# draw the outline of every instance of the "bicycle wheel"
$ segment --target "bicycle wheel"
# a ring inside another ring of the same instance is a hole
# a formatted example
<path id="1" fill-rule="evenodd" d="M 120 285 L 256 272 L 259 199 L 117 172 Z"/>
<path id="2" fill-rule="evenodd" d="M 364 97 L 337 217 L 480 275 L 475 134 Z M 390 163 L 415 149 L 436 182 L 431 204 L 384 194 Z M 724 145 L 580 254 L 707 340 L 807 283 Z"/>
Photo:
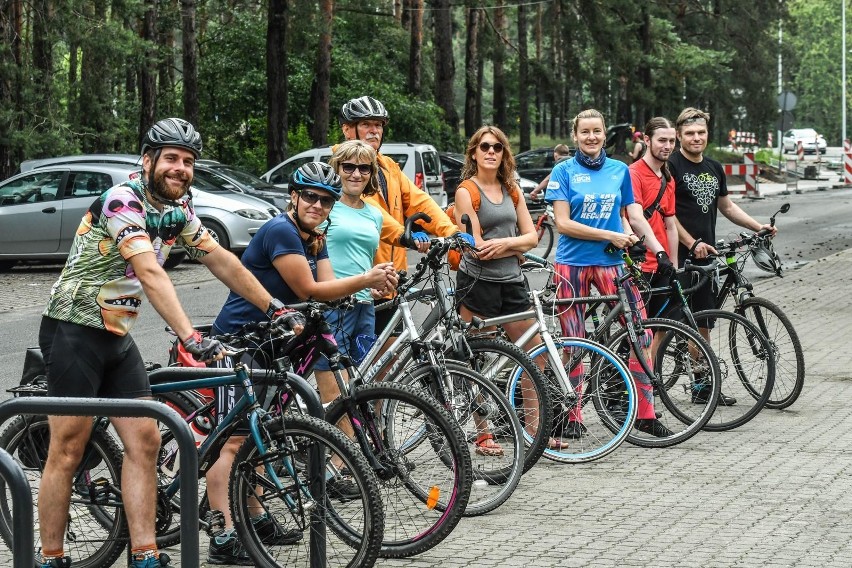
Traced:
<path id="1" fill-rule="evenodd" d="M 579 338 L 554 338 L 556 345 L 561 351 L 562 361 L 574 392 L 570 394 L 559 382 L 549 363 L 546 370 L 553 408 L 553 425 L 548 437 L 554 442 L 544 450 L 544 458 L 561 463 L 584 463 L 601 458 L 615 450 L 627 437 L 635 420 L 637 405 L 636 387 L 624 363 L 607 348 L 595 342 Z M 547 357 L 547 345 L 540 345 L 530 352 L 531 357 Z M 517 388 L 517 380 L 512 388 Z"/>
<path id="2" fill-rule="evenodd" d="M 283 416 L 265 425 L 268 447 L 263 457 L 250 436 L 237 453 L 231 473 L 230 500 L 235 528 L 246 551 L 257 565 L 278 567 L 309 566 L 316 565 L 316 549 L 324 550 L 324 565 L 331 567 L 368 567 L 374 565 L 382 541 L 383 515 L 377 480 L 365 459 L 344 435 L 329 423 L 307 416 Z M 259 534 L 257 527 L 262 525 L 253 520 L 265 514 L 276 526 L 275 534 L 286 534 L 295 529 L 302 533 L 302 538 L 293 544 L 271 544 L 268 534 Z M 347 489 L 330 490 L 330 479 L 339 480 L 346 471 Z M 325 498 L 320 501 L 317 496 L 323 493 Z M 268 472 L 270 468 L 276 473 L 274 477 Z"/>
<path id="3" fill-rule="evenodd" d="M 472 459 L 473 481 L 470 498 L 464 511 L 464 516 L 477 516 L 491 511 L 506 501 L 516 488 L 523 471 L 525 449 L 522 429 L 516 413 L 503 393 L 490 381 L 464 364 L 447 360 L 440 370 L 442 376 L 436 376 L 435 367 L 423 365 L 406 369 L 398 382 L 415 386 L 438 398 L 450 412 L 462 430 Z M 442 381 L 440 387 L 436 381 Z"/>
<path id="4" fill-rule="evenodd" d="M 549 219 L 545 220 L 542 220 L 540 225 L 537 227 L 538 239 L 539 239 L 538 248 L 541 249 L 541 256 L 546 259 L 549 255 L 552 249 L 554 242 L 554 232 L 552 224 Z"/>
<path id="5" fill-rule="evenodd" d="M 774 385 L 766 406 L 773 409 L 784 409 L 793 404 L 801 394 L 805 378 L 805 366 L 802 346 L 792 323 L 780 307 L 765 298 L 754 296 L 746 299 L 737 306 L 735 311 L 744 316 L 757 326 L 770 343 L 772 347 L 776 364 Z"/>
<path id="6" fill-rule="evenodd" d="M 720 367 L 720 397 L 713 415 L 703 429 L 710 431 L 725 431 L 741 426 L 756 416 L 764 406 L 772 391 L 776 371 L 775 362 L 769 342 L 760 332 L 757 327 L 742 316 L 722 310 L 707 310 L 693 314 L 699 328 L 709 328 L 709 343 L 718 359 Z"/>
<path id="7" fill-rule="evenodd" d="M 449 414 L 433 398 L 404 385 L 384 382 L 351 388 L 350 397 L 366 422 L 362 424 L 372 446 L 367 450 L 381 467 L 379 478 L 384 507 L 385 530 L 380 555 L 384 557 L 409 557 L 430 549 L 446 538 L 461 519 L 471 493 L 472 474 L 471 457 L 465 446 L 463 433 Z M 346 401 L 339 398 L 326 409 L 326 420 L 335 425 L 347 415 Z"/>
<path id="8" fill-rule="evenodd" d="M 120 485 L 122 461 L 122 452 L 115 440 L 104 429 L 96 428 L 92 433 L 83 458 L 72 480 L 71 500 L 67 524 L 64 531 L 64 553 L 72 558 L 74 567 L 92 568 L 111 565 L 123 553 L 128 537 L 124 508 L 120 500 Z M 0 435 L 0 446 L 8 452 L 22 468 L 30 484 L 34 503 L 38 503 L 39 489 L 49 444 L 49 433 L 47 416 L 17 416 Z M 0 534 L 8 547 L 12 547 L 12 529 L 13 525 L 11 496 L 4 479 L 0 478 L 0 487 L 3 497 L 0 501 Z M 41 550 L 40 535 L 36 530 L 36 552 Z M 34 565 L 39 568 L 42 564 L 34 555 Z M 38 526 L 38 512 L 36 508 L 34 521 Z"/>
<path id="9" fill-rule="evenodd" d="M 553 416 L 552 401 L 546 376 L 534 361 L 519 347 L 505 340 L 489 337 L 472 337 L 467 340 L 473 356 L 470 363 L 472 368 L 493 382 L 505 393 L 508 400 L 513 407 L 524 430 L 525 451 L 523 472 L 527 471 L 537 463 L 546 448 L 552 426 Z"/>
<path id="10" fill-rule="evenodd" d="M 653 391 L 653 406 L 659 421 L 669 433 L 662 436 L 661 432 L 647 433 L 634 428 L 626 439 L 629 443 L 644 447 L 667 447 L 683 442 L 698 433 L 710 419 L 716 407 L 720 389 L 720 373 L 718 361 L 714 352 L 698 332 L 678 322 L 670 320 L 653 318 L 642 321 L 643 328 L 661 335 L 655 351 L 650 357 L 653 376 L 649 377 Z M 625 348 L 628 344 L 628 329 L 622 328 L 613 333 L 608 346 L 627 362 L 630 350 Z"/>

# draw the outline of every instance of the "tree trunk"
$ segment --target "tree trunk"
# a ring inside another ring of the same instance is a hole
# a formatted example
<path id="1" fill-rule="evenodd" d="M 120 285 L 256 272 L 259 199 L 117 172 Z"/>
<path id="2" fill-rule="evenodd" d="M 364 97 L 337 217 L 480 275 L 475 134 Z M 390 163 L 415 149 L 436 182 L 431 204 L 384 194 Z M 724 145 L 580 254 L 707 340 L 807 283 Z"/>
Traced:
<path id="1" fill-rule="evenodd" d="M 507 97 L 504 68 L 505 48 L 501 38 L 506 36 L 506 24 L 505 9 L 503 5 L 503 0 L 498 0 L 494 12 L 494 25 L 498 36 L 494 42 L 492 59 L 493 65 L 493 124 L 505 131 L 507 127 Z"/>
<path id="2" fill-rule="evenodd" d="M 529 104 L 528 65 L 527 32 L 527 23 L 526 6 L 522 3 L 518 3 L 518 44 L 519 52 L 518 56 L 519 74 L 519 126 L 520 130 L 519 151 L 525 151 L 531 149 L 530 128 Z"/>
<path id="3" fill-rule="evenodd" d="M 146 132 L 156 122 L 156 63 L 157 59 L 156 52 L 156 16 L 157 0 L 145 0 L 145 8 L 142 25 L 142 38 L 145 43 L 145 54 L 139 71 L 140 105 L 139 139 L 141 143 Z"/>
<path id="4" fill-rule="evenodd" d="M 327 137 L 329 126 L 330 85 L 331 47 L 331 40 L 333 20 L 333 0 L 320 0 L 321 21 L 320 30 L 320 36 L 316 64 L 316 73 L 314 82 L 312 86 L 312 105 L 311 114 L 313 122 L 311 132 L 311 139 L 315 146 L 322 146 L 327 144 Z"/>
<path id="5" fill-rule="evenodd" d="M 416 0 L 401 0 L 401 12 L 399 16 L 399 21 L 401 26 L 407 31 L 411 31 L 412 16 L 411 5 Z"/>
<path id="6" fill-rule="evenodd" d="M 115 133 L 110 127 L 111 108 L 110 75 L 108 52 L 110 46 L 104 43 L 101 38 L 90 35 L 82 39 L 82 55 L 80 85 L 78 103 L 80 128 L 90 136 L 83 137 L 81 147 L 84 152 L 103 153 L 108 152 L 113 146 L 112 141 Z M 108 0 L 96 0 L 92 3 L 90 16 L 94 25 L 103 27 L 106 22 L 108 7 Z"/>
<path id="7" fill-rule="evenodd" d="M 182 38 L 183 92 L 183 115 L 185 119 L 195 126 L 199 127 L 198 70 L 198 56 L 196 42 L 196 0 L 181 0 Z"/>
<path id="8" fill-rule="evenodd" d="M 454 132 L 458 130 L 458 115 L 455 109 L 453 89 L 454 77 L 454 61 L 452 45 L 451 7 L 450 0 L 432 0 L 433 11 L 434 39 L 436 72 L 435 83 L 435 102 L 444 110 L 446 123 L 452 128 Z"/>
<path id="9" fill-rule="evenodd" d="M 403 0 L 393 0 L 393 13 L 395 22 L 400 26 L 402 22 L 402 17 L 404 4 Z"/>
<path id="10" fill-rule="evenodd" d="M 36 86 L 42 95 L 38 97 L 42 109 L 51 109 L 50 98 L 52 76 L 52 42 L 51 33 L 55 29 L 53 20 L 54 8 L 52 0 L 35 0 L 33 7 L 33 63 Z"/>
<path id="11" fill-rule="evenodd" d="M 464 125 L 466 138 L 470 138 L 481 124 L 477 120 L 477 108 L 480 102 L 477 72 L 479 65 L 479 48 L 478 44 L 479 26 L 481 15 L 479 10 L 469 6 L 466 10 L 466 29 L 467 27 L 465 70 L 465 98 Z"/>
<path id="12" fill-rule="evenodd" d="M 266 64 L 267 74 L 267 104 L 268 108 L 267 127 L 267 167 L 271 168 L 286 159 L 288 151 L 288 123 L 287 119 L 288 103 L 288 89 L 287 28 L 288 0 L 269 0 L 267 38 L 266 42 L 267 60 Z"/>
<path id="13" fill-rule="evenodd" d="M 423 0 L 411 0 L 410 4 L 412 8 L 411 15 L 410 49 L 409 60 L 408 91 L 413 95 L 419 96 L 421 92 L 422 43 L 423 39 L 422 27 L 423 23 Z"/>
<path id="14" fill-rule="evenodd" d="M 535 88 L 535 107 L 537 110 L 537 119 L 535 125 L 535 131 L 537 136 L 541 136 L 545 129 L 545 112 L 542 95 L 542 85 L 543 81 L 542 72 L 536 73 Z M 536 15 L 534 31 L 535 39 L 535 61 L 539 62 L 542 61 L 542 14 L 543 10 L 540 3 L 536 8 Z"/>
<path id="15" fill-rule="evenodd" d="M 478 60 L 476 80 L 476 99 L 475 106 L 474 125 L 476 129 L 483 124 L 482 111 L 482 99 L 484 76 L 484 58 L 480 56 Z M 480 12 L 480 19 L 482 18 L 482 14 Z"/>
<path id="16" fill-rule="evenodd" d="M 2 119 L 0 123 L 0 179 L 5 179 L 14 174 L 22 157 L 22 151 L 13 141 L 13 132 L 22 130 L 20 100 L 21 81 L 20 76 L 21 56 L 20 40 L 22 36 L 20 28 L 21 20 L 20 12 L 22 8 L 20 0 L 0 3 L 0 44 L 11 47 L 0 49 L 0 115 Z"/>

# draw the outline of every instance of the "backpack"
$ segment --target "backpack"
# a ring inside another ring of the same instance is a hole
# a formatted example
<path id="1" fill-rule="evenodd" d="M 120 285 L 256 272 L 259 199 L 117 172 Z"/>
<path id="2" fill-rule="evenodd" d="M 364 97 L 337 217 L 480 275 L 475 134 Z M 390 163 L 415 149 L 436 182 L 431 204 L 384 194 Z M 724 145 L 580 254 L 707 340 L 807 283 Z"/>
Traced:
<path id="1" fill-rule="evenodd" d="M 481 199 L 479 187 L 470 179 L 465 179 L 459 184 L 459 188 L 466 188 L 470 194 L 474 212 L 478 212 L 481 203 Z M 451 270 L 458 271 L 462 255 L 461 251 L 454 249 L 449 249 L 447 257 L 449 266 Z M 509 190 L 509 194 L 516 209 L 520 198 L 517 190 L 513 191 Z M 454 203 L 445 209 L 445 213 L 455 222 L 454 211 Z M 466 227 L 458 227 L 462 231 L 466 231 Z"/>

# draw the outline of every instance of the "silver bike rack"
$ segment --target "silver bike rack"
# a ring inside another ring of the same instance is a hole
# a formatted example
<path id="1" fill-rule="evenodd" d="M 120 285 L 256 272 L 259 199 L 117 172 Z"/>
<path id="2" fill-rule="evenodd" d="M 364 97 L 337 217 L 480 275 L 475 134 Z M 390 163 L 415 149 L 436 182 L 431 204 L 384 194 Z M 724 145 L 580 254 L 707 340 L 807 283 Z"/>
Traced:
<path id="1" fill-rule="evenodd" d="M 17 415 L 45 414 L 50 415 L 75 416 L 148 417 L 162 421 L 172 432 L 180 450 L 179 467 L 181 508 L 191 511 L 198 511 L 198 457 L 194 439 L 188 426 L 176 411 L 161 403 L 149 400 L 130 399 L 43 397 L 17 397 L 0 403 L 0 424 Z M 9 483 L 13 498 L 13 513 L 16 527 L 13 533 L 13 551 L 15 568 L 31 567 L 33 562 L 34 541 L 33 532 L 33 504 L 29 485 L 19 466 L 12 461 L 21 477 Z M 180 535 L 181 541 L 181 565 L 187 567 L 199 567 L 199 521 L 197 515 L 189 515 L 181 519 Z M 6 469 L 15 470 L 7 466 L 6 459 L 12 460 L 5 451 L 0 456 L 0 474 L 8 480 Z M 25 497 L 20 493 L 26 490 L 25 502 L 17 502 Z"/>
<path id="2" fill-rule="evenodd" d="M 12 512 L 14 519 L 21 525 L 12 533 L 13 568 L 32 568 L 34 535 L 33 522 L 33 504 L 30 485 L 22 469 L 6 451 L 0 448 L 0 476 L 9 488 L 12 500 Z"/>

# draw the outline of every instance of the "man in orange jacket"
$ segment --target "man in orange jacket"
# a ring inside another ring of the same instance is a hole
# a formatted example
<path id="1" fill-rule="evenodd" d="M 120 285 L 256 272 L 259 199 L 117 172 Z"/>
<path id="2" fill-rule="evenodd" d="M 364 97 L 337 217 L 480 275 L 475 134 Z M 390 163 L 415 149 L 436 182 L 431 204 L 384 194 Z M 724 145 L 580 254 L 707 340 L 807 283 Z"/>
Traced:
<path id="1" fill-rule="evenodd" d="M 399 224 L 404 224 L 405 219 L 418 212 L 426 213 L 431 219 L 430 223 L 423 224 L 425 230 L 432 234 L 440 236 L 449 236 L 459 233 L 459 229 L 434 200 L 405 176 L 396 162 L 379 152 L 383 140 L 384 128 L 388 121 L 388 112 L 381 102 L 368 96 L 348 100 L 343 106 L 339 118 L 344 136 L 348 140 L 359 139 L 376 149 L 379 168 L 379 183 L 381 191 L 364 199 L 390 214 Z M 406 248 L 381 242 L 376 254 L 375 263 L 392 261 L 396 270 L 405 270 L 408 266 Z M 392 314 L 389 310 L 383 310 L 376 313 L 375 331 L 378 335 L 387 325 Z M 474 242 L 471 236 L 467 235 L 466 239 L 473 246 Z M 388 300 L 389 298 L 376 302 L 377 305 Z"/>

